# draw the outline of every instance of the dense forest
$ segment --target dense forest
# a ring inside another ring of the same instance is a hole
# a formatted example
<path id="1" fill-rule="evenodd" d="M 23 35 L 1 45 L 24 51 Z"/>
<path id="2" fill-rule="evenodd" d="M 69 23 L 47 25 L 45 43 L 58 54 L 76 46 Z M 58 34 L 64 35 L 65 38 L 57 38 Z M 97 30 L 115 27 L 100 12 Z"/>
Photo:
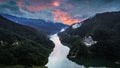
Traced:
<path id="1" fill-rule="evenodd" d="M 0 17 L 0 64 L 5 65 L 37 65 L 41 66 L 46 64 L 48 62 L 48 58 L 49 54 L 52 50 L 54 46 L 54 45 L 45 34 L 41 31 L 42 32 L 36 32 L 38 31 L 30 27 L 23 25 L 18 24 L 11 21 L 1 16 Z"/>

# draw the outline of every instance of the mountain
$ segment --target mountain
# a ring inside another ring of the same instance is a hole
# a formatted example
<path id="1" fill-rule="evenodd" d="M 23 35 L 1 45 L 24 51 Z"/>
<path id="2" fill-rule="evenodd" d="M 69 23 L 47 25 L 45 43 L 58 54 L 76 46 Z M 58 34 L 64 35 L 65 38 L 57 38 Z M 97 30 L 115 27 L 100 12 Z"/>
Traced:
<path id="1" fill-rule="evenodd" d="M 107 13 L 96 14 L 94 17 L 86 19 L 86 20 L 79 23 L 75 24 L 72 25 L 63 32 L 59 33 L 60 39 L 64 45 L 70 47 L 70 52 L 68 56 L 68 58 L 74 61 L 79 64 L 83 64 L 87 66 L 99 66 L 104 65 L 109 67 L 113 65 L 114 66 L 119 66 L 120 68 L 120 12 L 105 12 Z M 95 58 L 96 59 L 100 61 L 95 62 L 93 62 L 96 61 Z M 90 58 L 95 59 L 92 61 Z M 102 60 L 107 60 L 103 62 Z M 108 64 L 107 62 L 108 60 Z"/>
<path id="2" fill-rule="evenodd" d="M 56 22 L 47 21 L 39 19 L 31 19 L 18 17 L 6 14 L 1 14 L 1 15 L 10 20 L 17 23 L 29 26 L 34 28 L 40 32 L 41 32 L 41 31 L 46 33 L 49 34 L 53 34 L 58 32 L 63 28 L 67 27 L 69 26 L 61 23 L 56 23 L 58 22 L 54 23 Z"/>
<path id="3" fill-rule="evenodd" d="M 53 49 L 54 45 L 45 34 L 39 32 L 35 29 L 28 26 L 23 25 L 16 23 L 14 23 L 14 22 L 7 19 L 2 16 L 0 16 L 0 64 L 7 65 L 16 65 L 20 64 L 25 65 L 45 65 L 47 63 L 48 59 L 49 53 L 51 53 L 52 49 Z"/>

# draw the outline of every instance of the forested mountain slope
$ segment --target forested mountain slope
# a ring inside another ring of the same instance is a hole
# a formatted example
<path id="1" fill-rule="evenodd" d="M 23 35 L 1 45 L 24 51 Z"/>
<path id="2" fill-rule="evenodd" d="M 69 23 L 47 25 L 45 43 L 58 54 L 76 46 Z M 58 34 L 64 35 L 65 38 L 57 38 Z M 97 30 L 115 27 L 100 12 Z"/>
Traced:
<path id="1" fill-rule="evenodd" d="M 1 16 L 0 17 L 0 64 L 11 65 L 17 64 L 30 65 L 45 65 L 47 63 L 49 54 L 52 50 L 54 46 L 54 45 L 45 34 L 44 35 L 42 31 L 41 33 L 34 29 L 30 27 L 18 24 L 11 21 Z"/>
<path id="2" fill-rule="evenodd" d="M 59 35 L 61 40 L 63 44 L 69 46 L 71 49 L 68 57 L 74 61 L 80 64 L 80 59 L 83 58 L 87 58 L 100 59 L 104 59 L 112 62 L 116 64 L 120 64 L 120 12 L 107 12 L 105 13 L 97 14 L 93 17 L 92 18 L 88 18 L 88 19 L 82 22 L 77 24 L 77 25 L 81 25 L 76 28 L 74 28 L 72 27 L 76 25 L 74 24 L 64 31 L 65 32 L 59 33 Z M 107 65 L 110 66 L 110 64 Z M 99 63 L 98 64 L 99 66 Z"/>

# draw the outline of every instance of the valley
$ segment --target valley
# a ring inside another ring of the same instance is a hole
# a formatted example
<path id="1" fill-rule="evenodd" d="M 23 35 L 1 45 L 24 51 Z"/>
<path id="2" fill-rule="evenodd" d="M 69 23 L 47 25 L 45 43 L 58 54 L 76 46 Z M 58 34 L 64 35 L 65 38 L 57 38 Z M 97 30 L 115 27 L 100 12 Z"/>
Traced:
<path id="1" fill-rule="evenodd" d="M 109 67 L 118 68 L 120 67 L 120 48 L 119 43 L 120 39 L 120 33 L 119 29 L 120 25 L 120 19 L 119 21 L 120 16 L 120 12 L 107 12 L 105 13 L 97 14 L 93 17 L 85 20 L 81 22 L 74 24 L 70 26 L 62 24 L 54 24 L 54 28 L 48 26 L 53 26 L 49 23 L 45 24 L 45 21 L 39 20 L 34 26 L 32 21 L 36 21 L 31 19 L 17 18 L 19 17 L 12 18 L 15 16 L 9 16 L 4 15 L 0 16 L 0 62 L 2 68 L 6 64 L 9 68 L 10 66 L 8 65 L 13 65 L 12 68 L 16 67 L 14 65 L 18 65 L 18 68 L 21 68 L 27 65 L 27 67 L 31 66 L 40 68 L 42 68 L 38 66 L 44 66 L 44 65 L 49 68 L 76 68 L 87 68 L 85 67 L 91 68 L 98 67 L 105 68 Z M 47 30 L 50 32 L 46 32 L 47 28 L 49 29 L 52 28 L 52 30 Z M 42 22 L 37 26 L 39 27 L 34 27 L 40 22 Z M 49 25 L 44 27 L 43 24 L 46 25 L 50 24 Z M 16 23 L 16 19 L 20 21 Z M 56 29 L 57 27 L 57 30 L 53 30 Z"/>
<path id="2" fill-rule="evenodd" d="M 0 0 L 0 68 L 120 68 L 120 0 Z"/>

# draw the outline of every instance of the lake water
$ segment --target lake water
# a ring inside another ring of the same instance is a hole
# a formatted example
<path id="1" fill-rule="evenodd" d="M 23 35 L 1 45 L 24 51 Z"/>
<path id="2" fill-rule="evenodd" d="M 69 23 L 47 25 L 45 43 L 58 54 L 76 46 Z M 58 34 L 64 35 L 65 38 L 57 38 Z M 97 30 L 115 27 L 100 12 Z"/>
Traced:
<path id="1" fill-rule="evenodd" d="M 79 65 L 71 61 L 67 58 L 67 56 L 69 53 L 70 49 L 62 44 L 57 34 L 53 34 L 55 35 L 50 36 L 50 40 L 53 41 L 54 45 L 55 43 L 55 47 L 53 51 L 53 53 L 52 51 L 48 59 L 48 63 L 45 65 L 49 68 L 87 68 L 82 65 Z M 104 67 L 98 67 L 101 68 L 106 68 Z M 88 67 L 91 68 L 95 68 L 93 67 Z"/>

